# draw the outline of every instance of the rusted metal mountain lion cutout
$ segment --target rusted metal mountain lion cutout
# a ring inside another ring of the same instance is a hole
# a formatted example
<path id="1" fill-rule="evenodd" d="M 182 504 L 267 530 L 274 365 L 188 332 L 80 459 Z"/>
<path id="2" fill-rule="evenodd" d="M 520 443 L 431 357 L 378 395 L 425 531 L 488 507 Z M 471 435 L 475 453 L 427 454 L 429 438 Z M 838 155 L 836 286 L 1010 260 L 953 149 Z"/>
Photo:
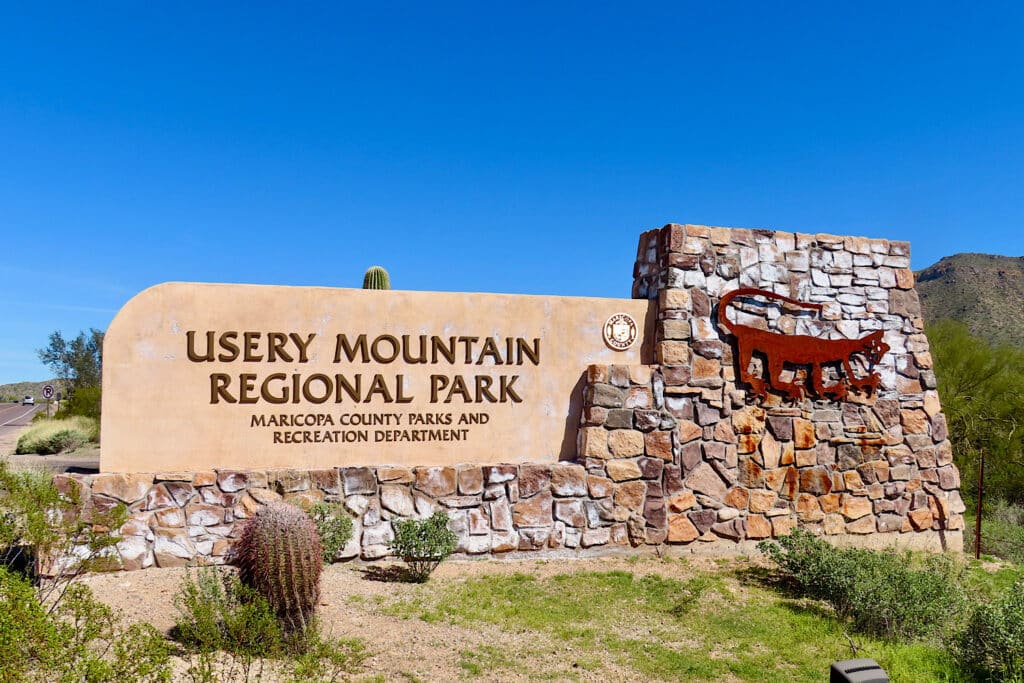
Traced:
<path id="1" fill-rule="evenodd" d="M 772 389 L 796 400 L 804 399 L 809 390 L 817 397 L 844 400 L 851 390 L 868 395 L 874 394 L 882 379 L 873 369 L 890 348 L 882 339 L 883 332 L 878 330 L 858 339 L 826 339 L 805 335 L 788 335 L 739 324 L 729 320 L 727 314 L 730 303 L 738 297 L 761 297 L 790 304 L 808 310 L 821 311 L 823 305 L 802 302 L 772 292 L 754 288 L 741 288 L 728 293 L 721 298 L 718 308 L 718 321 L 735 339 L 735 348 L 740 381 L 750 386 L 754 394 L 762 399 L 767 398 L 768 390 Z M 859 356 L 866 362 L 868 374 L 862 377 L 856 375 L 851 364 L 854 356 Z M 755 354 L 762 359 L 764 377 L 757 376 L 749 370 Z M 829 384 L 825 384 L 825 367 L 835 368 L 839 380 Z M 794 381 L 786 381 L 783 374 L 787 369 L 793 372 Z"/>

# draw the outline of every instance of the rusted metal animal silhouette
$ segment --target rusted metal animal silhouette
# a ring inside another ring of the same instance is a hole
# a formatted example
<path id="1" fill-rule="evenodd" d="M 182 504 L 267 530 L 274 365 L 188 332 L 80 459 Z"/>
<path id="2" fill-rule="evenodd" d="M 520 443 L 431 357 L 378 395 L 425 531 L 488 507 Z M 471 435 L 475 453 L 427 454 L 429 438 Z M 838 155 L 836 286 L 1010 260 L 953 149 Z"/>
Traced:
<path id="1" fill-rule="evenodd" d="M 890 348 L 882 339 L 882 331 L 878 330 L 858 339 L 823 339 L 806 335 L 787 335 L 735 323 L 727 318 L 727 308 L 736 297 L 761 297 L 784 302 L 809 310 L 820 311 L 823 305 L 802 302 L 768 291 L 752 288 L 741 288 L 723 295 L 718 306 L 718 322 L 735 337 L 738 367 L 741 381 L 749 385 L 757 396 L 766 399 L 769 388 L 785 393 L 788 397 L 799 400 L 806 395 L 808 377 L 799 383 L 782 380 L 785 365 L 809 368 L 811 388 L 819 398 L 831 397 L 838 400 L 844 400 L 851 389 L 871 395 L 878 387 L 882 378 L 872 369 Z M 858 377 L 851 366 L 852 356 L 861 356 L 867 363 L 868 374 L 864 377 Z M 841 374 L 840 380 L 827 386 L 824 382 L 824 366 L 836 366 Z M 764 377 L 759 377 L 749 371 L 754 353 L 764 358 Z"/>

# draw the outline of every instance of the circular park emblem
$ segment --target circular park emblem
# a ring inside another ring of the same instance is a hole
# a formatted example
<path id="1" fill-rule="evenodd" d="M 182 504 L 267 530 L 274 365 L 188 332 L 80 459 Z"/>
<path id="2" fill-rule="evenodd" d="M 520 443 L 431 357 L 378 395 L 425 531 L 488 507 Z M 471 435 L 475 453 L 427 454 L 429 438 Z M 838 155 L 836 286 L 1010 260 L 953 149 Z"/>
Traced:
<path id="1" fill-rule="evenodd" d="M 623 313 L 616 313 L 609 318 L 603 328 L 603 335 L 606 344 L 613 349 L 623 351 L 631 347 L 637 339 L 637 326 L 635 321 L 630 315 Z"/>

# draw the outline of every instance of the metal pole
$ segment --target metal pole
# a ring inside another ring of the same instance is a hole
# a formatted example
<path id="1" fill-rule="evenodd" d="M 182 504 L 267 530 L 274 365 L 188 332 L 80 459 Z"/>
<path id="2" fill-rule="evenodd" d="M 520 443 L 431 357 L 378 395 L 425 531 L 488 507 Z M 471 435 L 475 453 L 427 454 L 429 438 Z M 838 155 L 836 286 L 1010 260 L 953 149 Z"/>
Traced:
<path id="1" fill-rule="evenodd" d="M 984 478 L 984 449 L 981 449 L 980 454 L 978 479 L 977 504 L 975 532 L 975 558 L 980 560 L 981 549 L 982 527 L 983 494 Z"/>

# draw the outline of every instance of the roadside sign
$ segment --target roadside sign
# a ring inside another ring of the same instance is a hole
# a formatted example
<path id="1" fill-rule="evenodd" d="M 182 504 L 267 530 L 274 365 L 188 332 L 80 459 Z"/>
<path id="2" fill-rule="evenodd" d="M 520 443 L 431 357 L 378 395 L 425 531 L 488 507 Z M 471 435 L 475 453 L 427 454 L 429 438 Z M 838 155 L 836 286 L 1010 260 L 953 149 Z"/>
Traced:
<path id="1" fill-rule="evenodd" d="M 49 400 L 53 398 L 55 391 L 53 385 L 45 385 L 42 389 L 42 394 L 45 399 Z"/>

